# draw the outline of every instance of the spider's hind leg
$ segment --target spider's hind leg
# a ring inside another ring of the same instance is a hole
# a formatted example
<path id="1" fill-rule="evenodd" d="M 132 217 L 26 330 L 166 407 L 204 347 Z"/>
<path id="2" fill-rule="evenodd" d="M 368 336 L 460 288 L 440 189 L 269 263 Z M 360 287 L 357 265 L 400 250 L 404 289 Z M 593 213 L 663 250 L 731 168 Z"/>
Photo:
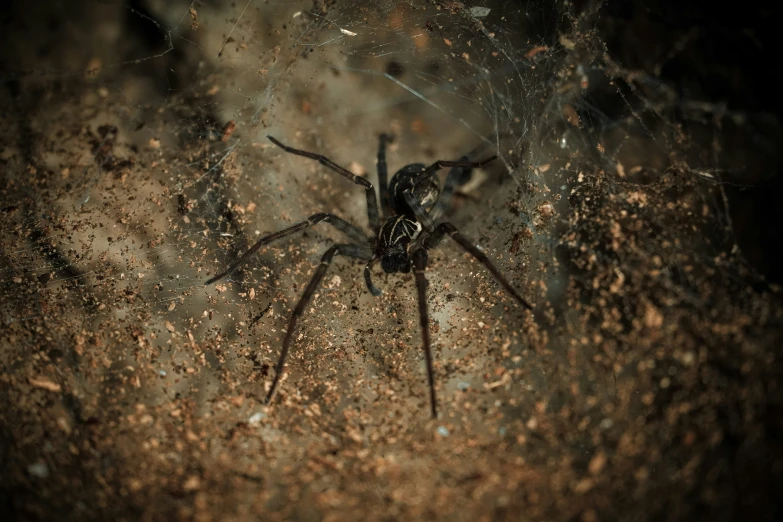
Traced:
<path id="1" fill-rule="evenodd" d="M 448 235 L 466 251 L 487 268 L 495 278 L 505 289 L 510 294 L 523 306 L 532 311 L 532 307 L 508 281 L 480 249 L 472 242 L 464 236 L 450 223 L 446 222 L 438 225 L 424 243 L 424 248 L 429 249 L 435 248 L 438 245 L 445 235 Z"/>
<path id="2" fill-rule="evenodd" d="M 483 168 L 497 158 L 496 154 L 481 161 L 475 162 L 463 161 L 462 157 L 459 161 L 452 161 L 438 160 L 420 172 L 412 181 L 412 186 L 416 185 L 422 181 L 427 179 L 435 173 L 439 169 L 447 167 L 460 167 L 468 169 Z"/>
<path id="3" fill-rule="evenodd" d="M 444 185 L 437 203 L 435 207 L 430 214 L 431 218 L 436 221 L 447 211 L 450 205 L 455 189 L 466 184 L 471 180 L 473 168 L 460 166 L 456 166 L 451 168 L 446 178 Z M 468 162 L 469 156 L 463 156 L 457 162 Z"/>
<path id="4" fill-rule="evenodd" d="M 422 207 L 413 194 L 411 189 L 403 191 L 403 196 L 408 206 L 414 214 L 415 218 L 427 232 L 434 232 L 434 222 L 426 210 Z"/>
<path id="5" fill-rule="evenodd" d="M 334 257 L 341 255 L 367 260 L 372 258 L 372 251 L 363 245 L 347 244 L 333 245 L 323 254 L 320 264 L 313 274 L 309 283 L 298 302 L 289 321 L 282 348 L 275 370 L 275 375 L 266 397 L 266 404 L 271 401 L 281 378 L 293 336 L 298 320 L 302 315 L 323 278 Z"/>

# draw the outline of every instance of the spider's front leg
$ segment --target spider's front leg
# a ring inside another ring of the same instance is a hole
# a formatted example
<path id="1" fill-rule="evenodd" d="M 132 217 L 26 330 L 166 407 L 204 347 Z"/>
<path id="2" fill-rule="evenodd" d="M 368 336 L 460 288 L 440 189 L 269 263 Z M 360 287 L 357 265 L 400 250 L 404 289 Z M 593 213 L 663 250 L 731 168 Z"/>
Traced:
<path id="1" fill-rule="evenodd" d="M 364 269 L 364 276 L 366 285 L 371 294 L 376 297 L 380 296 L 383 292 L 375 286 L 372 281 L 372 277 L 371 273 L 372 269 L 379 259 L 380 258 L 376 255 L 367 263 Z"/>
<path id="2" fill-rule="evenodd" d="M 437 403 L 435 387 L 434 370 L 431 349 L 431 338 L 427 305 L 426 300 L 426 291 L 428 284 L 425 273 L 428 256 L 427 251 L 423 248 L 419 248 L 412 254 L 412 259 L 417 290 L 420 324 L 425 355 L 429 388 L 429 392 L 432 418 L 437 418 Z"/>
<path id="3" fill-rule="evenodd" d="M 287 152 L 293 154 L 309 158 L 317 161 L 322 165 L 337 173 L 356 184 L 362 186 L 365 190 L 366 194 L 368 218 L 370 227 L 376 234 L 380 226 L 380 218 L 377 197 L 374 187 L 370 181 L 354 174 L 325 156 L 318 154 L 298 149 L 285 145 L 271 136 L 266 136 L 270 141 Z"/>
<path id="4" fill-rule="evenodd" d="M 386 159 L 386 148 L 388 143 L 392 143 L 394 139 L 392 135 L 382 134 L 379 137 L 379 147 L 377 155 L 377 170 L 381 208 L 381 212 L 387 216 L 392 214 L 389 196 L 388 177 L 388 169 Z"/>
<path id="5" fill-rule="evenodd" d="M 307 220 L 303 221 L 281 231 L 267 235 L 258 240 L 246 253 L 241 256 L 223 272 L 214 276 L 205 282 L 205 286 L 214 283 L 230 275 L 242 265 L 262 247 L 282 238 L 286 237 L 311 227 L 322 221 L 327 222 L 346 235 L 358 244 L 368 244 L 370 240 L 361 230 L 350 223 L 335 215 L 321 212 L 310 216 Z"/>

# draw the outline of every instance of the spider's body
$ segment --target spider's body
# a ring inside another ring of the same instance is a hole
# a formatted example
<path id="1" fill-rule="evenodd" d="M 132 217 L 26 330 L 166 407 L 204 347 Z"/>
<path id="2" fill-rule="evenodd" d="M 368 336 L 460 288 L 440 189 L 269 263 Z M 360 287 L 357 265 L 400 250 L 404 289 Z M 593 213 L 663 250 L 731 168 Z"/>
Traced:
<path id="1" fill-rule="evenodd" d="M 267 395 L 267 403 L 273 397 L 283 371 L 296 324 L 324 276 L 334 257 L 341 255 L 367 260 L 364 273 L 367 288 L 375 297 L 382 293 L 372 284 L 371 271 L 378 260 L 385 273 L 414 271 L 418 295 L 420 322 L 427 368 L 432 416 L 437 418 L 437 407 L 430 342 L 430 333 L 426 297 L 427 280 L 424 273 L 428 259 L 427 251 L 437 246 L 446 234 L 485 266 L 502 286 L 521 304 L 529 309 L 533 309 L 510 284 L 477 246 L 462 236 L 451 223 L 434 224 L 448 205 L 454 188 L 469 181 L 471 169 L 483 167 L 494 160 L 495 156 L 480 162 L 469 162 L 465 156 L 458 161 L 438 161 L 429 166 L 422 164 L 409 164 L 398 171 L 387 184 L 385 149 L 390 137 L 381 134 L 377 165 L 382 210 L 389 215 L 382 224 L 375 190 L 371 182 L 353 174 L 324 156 L 286 146 L 274 138 L 268 137 L 273 143 L 287 152 L 313 159 L 365 189 L 369 223 L 374 235 L 369 237 L 359 228 L 333 214 L 322 212 L 284 230 L 263 237 L 224 272 L 213 277 L 206 284 L 211 284 L 229 275 L 264 245 L 308 228 L 322 221 L 328 222 L 351 239 L 351 243 L 334 245 L 326 251 L 295 309 L 289 323 L 274 378 Z M 452 167 L 442 191 L 434 174 L 443 167 Z"/>
<path id="2" fill-rule="evenodd" d="M 404 194 L 405 189 L 412 187 L 411 192 L 413 198 L 423 210 L 429 213 L 437 202 L 441 192 L 437 178 L 433 176 L 415 184 L 416 177 L 427 169 L 425 164 L 410 164 L 399 170 L 392 178 L 389 184 L 389 205 L 396 214 L 403 215 L 415 220 L 416 216 L 414 211 L 406 201 Z"/>
<path id="3" fill-rule="evenodd" d="M 401 272 L 406 273 L 410 272 L 411 264 L 408 251 L 411 245 L 421 234 L 422 227 L 419 222 L 404 215 L 400 215 L 391 218 L 380 228 L 375 256 L 380 258 L 382 270 L 387 273 Z"/>

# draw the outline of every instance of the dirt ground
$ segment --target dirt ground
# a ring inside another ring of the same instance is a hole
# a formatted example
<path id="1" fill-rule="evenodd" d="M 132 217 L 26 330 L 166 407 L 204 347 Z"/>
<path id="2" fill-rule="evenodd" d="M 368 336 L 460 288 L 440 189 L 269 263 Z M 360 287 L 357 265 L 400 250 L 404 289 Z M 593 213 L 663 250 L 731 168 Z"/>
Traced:
<path id="1" fill-rule="evenodd" d="M 769 13 L 703 12 L 688 4 L 578 3 L 562 13 L 547 2 L 485 2 L 490 15 L 456 2 L 321 2 L 233 5 L 140 1 L 124 4 L 77 2 L 34 9 L 16 1 L 3 9 L 0 223 L 0 520 L 580 520 L 781 520 L 783 449 L 781 270 L 775 252 L 780 236 L 779 112 L 769 84 L 759 80 L 772 31 L 747 21 L 769 19 Z M 364 196 L 359 189 L 312 161 L 287 154 L 264 137 L 269 134 L 292 146 L 319 152 L 374 182 L 378 134 L 395 134 L 387 157 L 391 173 L 407 163 L 500 155 L 459 191 L 446 217 L 480 246 L 535 309 L 523 310 L 477 261 L 447 241 L 430 256 L 428 298 L 440 416 L 431 420 L 413 274 L 373 275 L 385 294 L 375 299 L 365 289 L 361 263 L 341 258 L 333 264 L 297 328 L 285 374 L 274 402 L 264 403 L 291 313 L 324 251 L 341 236 L 324 224 L 263 249 L 242 270 L 215 285 L 203 284 L 261 237 L 328 210 L 368 230 Z M 542 21 L 546 31 L 519 36 Z"/>

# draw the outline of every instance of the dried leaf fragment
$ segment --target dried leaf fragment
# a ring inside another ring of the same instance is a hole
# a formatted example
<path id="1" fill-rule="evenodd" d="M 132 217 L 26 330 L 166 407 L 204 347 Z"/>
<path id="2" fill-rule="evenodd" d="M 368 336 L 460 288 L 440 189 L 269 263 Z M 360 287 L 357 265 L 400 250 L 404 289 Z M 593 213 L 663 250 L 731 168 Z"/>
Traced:
<path id="1" fill-rule="evenodd" d="M 28 380 L 29 384 L 35 387 L 44 389 L 49 391 L 56 392 L 60 392 L 62 389 L 61 385 L 58 384 L 45 377 L 30 377 Z"/>

